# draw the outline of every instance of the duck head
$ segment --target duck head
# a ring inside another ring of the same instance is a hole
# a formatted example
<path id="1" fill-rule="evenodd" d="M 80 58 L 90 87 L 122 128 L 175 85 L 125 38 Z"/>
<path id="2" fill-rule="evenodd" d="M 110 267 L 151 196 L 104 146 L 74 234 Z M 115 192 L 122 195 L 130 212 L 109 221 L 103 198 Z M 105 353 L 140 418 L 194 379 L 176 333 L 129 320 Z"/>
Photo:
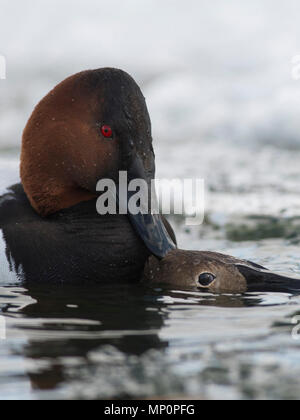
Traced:
<path id="1" fill-rule="evenodd" d="M 154 257 L 150 257 L 145 267 L 143 282 L 151 283 L 155 283 L 175 286 L 178 287 L 198 289 L 205 289 L 212 292 L 225 293 L 235 291 L 235 293 L 241 293 L 247 291 L 247 284 L 244 278 L 233 264 L 226 264 L 223 259 L 216 255 L 209 255 L 210 253 L 194 251 L 174 250 L 168 254 L 165 258 L 160 261 Z"/>
<path id="2" fill-rule="evenodd" d="M 170 285 L 178 287 L 206 290 L 215 293 L 223 293 L 236 294 L 248 292 L 276 292 L 299 293 L 300 287 L 300 280 L 274 273 L 256 264 L 229 256 L 213 252 L 174 250 L 169 253 L 165 258 L 160 261 L 154 257 L 150 257 L 146 264 L 144 272 L 143 282 L 151 284 L 161 284 Z"/>
<path id="3" fill-rule="evenodd" d="M 83 201 L 91 200 L 97 197 L 96 186 L 99 180 L 108 178 L 118 183 L 119 171 L 127 171 L 128 183 L 135 178 L 144 179 L 149 186 L 155 175 L 155 159 L 152 145 L 151 124 L 145 100 L 139 87 L 127 73 L 117 69 L 106 68 L 97 70 L 85 71 L 70 77 L 54 88 L 36 107 L 25 128 L 23 135 L 21 158 L 21 178 L 24 189 L 33 208 L 43 217 L 73 206 Z M 159 215 L 128 214 L 133 226 L 151 251 L 160 258 L 164 256 L 175 247 Z"/>

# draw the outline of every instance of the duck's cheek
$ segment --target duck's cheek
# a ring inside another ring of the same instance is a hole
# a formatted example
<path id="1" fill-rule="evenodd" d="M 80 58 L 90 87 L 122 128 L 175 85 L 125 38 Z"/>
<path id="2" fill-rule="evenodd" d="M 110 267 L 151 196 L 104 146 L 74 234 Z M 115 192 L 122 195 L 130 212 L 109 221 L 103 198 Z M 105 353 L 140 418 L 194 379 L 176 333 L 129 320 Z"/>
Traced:
<path id="1" fill-rule="evenodd" d="M 102 179 L 110 179 L 116 181 L 118 180 L 119 164 L 119 147 L 115 144 L 110 143 L 106 144 L 101 144 L 94 148 L 87 150 L 81 160 L 78 170 L 78 174 L 80 177 L 80 182 L 81 186 L 91 191 L 96 191 L 96 184 Z"/>
<path id="2" fill-rule="evenodd" d="M 238 294 L 245 293 L 247 290 L 247 286 L 244 281 L 241 281 L 241 279 L 233 274 L 229 274 L 227 275 L 225 274 L 220 276 L 209 286 L 209 290 L 214 293 L 223 294 Z"/>
<path id="3" fill-rule="evenodd" d="M 117 181 L 120 168 L 120 163 L 119 148 L 117 144 L 112 144 L 110 143 L 105 145 L 101 145 L 101 147 L 98 151 L 94 158 L 94 166 L 93 171 L 94 175 L 97 179 L 97 183 L 100 179 L 107 178 Z"/>
<path id="4" fill-rule="evenodd" d="M 222 282 L 221 280 L 217 278 L 215 281 L 210 284 L 208 288 L 211 292 L 216 293 L 222 293 Z"/>

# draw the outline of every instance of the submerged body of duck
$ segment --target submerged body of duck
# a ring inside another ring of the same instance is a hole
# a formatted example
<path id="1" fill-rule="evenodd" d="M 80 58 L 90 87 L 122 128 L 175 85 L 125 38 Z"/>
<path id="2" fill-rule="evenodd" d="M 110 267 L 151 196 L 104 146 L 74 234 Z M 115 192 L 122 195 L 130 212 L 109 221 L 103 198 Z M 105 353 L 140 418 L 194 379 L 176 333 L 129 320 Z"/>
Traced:
<path id="1" fill-rule="evenodd" d="M 137 281 L 142 273 L 144 264 L 150 253 L 132 227 L 127 216 L 113 215 L 100 216 L 96 211 L 96 200 L 89 201 L 80 203 L 68 209 L 64 209 L 45 218 L 39 217 L 30 204 L 21 184 L 11 187 L 1 199 L 0 206 L 0 226 L 6 246 L 6 256 L 8 260 L 10 269 L 20 279 L 29 281 L 70 283 L 92 281 L 98 282 L 107 281 Z"/>

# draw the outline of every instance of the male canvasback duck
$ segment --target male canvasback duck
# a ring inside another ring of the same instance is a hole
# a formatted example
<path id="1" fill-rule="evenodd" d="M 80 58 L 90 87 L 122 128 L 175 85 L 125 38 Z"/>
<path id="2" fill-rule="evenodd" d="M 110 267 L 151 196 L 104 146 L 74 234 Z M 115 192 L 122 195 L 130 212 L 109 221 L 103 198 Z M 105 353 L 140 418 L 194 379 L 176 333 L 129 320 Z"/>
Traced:
<path id="1" fill-rule="evenodd" d="M 0 199 L 0 225 L 5 243 L 9 269 L 23 280 L 48 282 L 119 281 L 140 279 L 147 258 L 152 254 L 160 258 L 176 247 L 176 239 L 171 227 L 162 215 L 127 214 L 123 215 L 115 214 L 99 215 L 96 209 L 97 192 L 96 185 L 100 179 L 109 178 L 117 183 L 119 171 L 127 171 L 128 181 L 139 178 L 150 184 L 155 175 L 155 159 L 152 145 L 151 124 L 145 100 L 139 87 L 127 73 L 116 69 L 104 68 L 79 73 L 68 78 L 53 89 L 35 108 L 23 132 L 20 170 L 22 183 L 12 186 Z"/>
<path id="2" fill-rule="evenodd" d="M 300 287 L 300 279 L 290 278 L 270 271 L 261 266 L 246 260 L 242 260 L 226 255 L 214 252 L 202 251 L 186 251 L 177 249 L 169 252 L 163 259 L 159 259 L 153 256 L 150 257 L 145 266 L 143 282 L 152 285 L 168 285 L 185 288 L 194 288 L 208 291 L 214 293 L 223 293 L 236 294 L 248 292 L 276 292 L 299 293 Z"/>

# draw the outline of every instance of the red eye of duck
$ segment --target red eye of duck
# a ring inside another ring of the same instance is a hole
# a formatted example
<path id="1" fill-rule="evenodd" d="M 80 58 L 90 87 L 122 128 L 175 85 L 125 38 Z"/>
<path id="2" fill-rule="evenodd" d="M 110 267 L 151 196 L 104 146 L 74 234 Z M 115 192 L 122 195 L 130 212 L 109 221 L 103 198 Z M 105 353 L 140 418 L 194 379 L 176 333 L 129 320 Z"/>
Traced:
<path id="1" fill-rule="evenodd" d="M 101 128 L 101 132 L 104 137 L 108 138 L 112 138 L 113 134 L 113 132 L 110 126 L 106 125 L 103 125 Z"/>

